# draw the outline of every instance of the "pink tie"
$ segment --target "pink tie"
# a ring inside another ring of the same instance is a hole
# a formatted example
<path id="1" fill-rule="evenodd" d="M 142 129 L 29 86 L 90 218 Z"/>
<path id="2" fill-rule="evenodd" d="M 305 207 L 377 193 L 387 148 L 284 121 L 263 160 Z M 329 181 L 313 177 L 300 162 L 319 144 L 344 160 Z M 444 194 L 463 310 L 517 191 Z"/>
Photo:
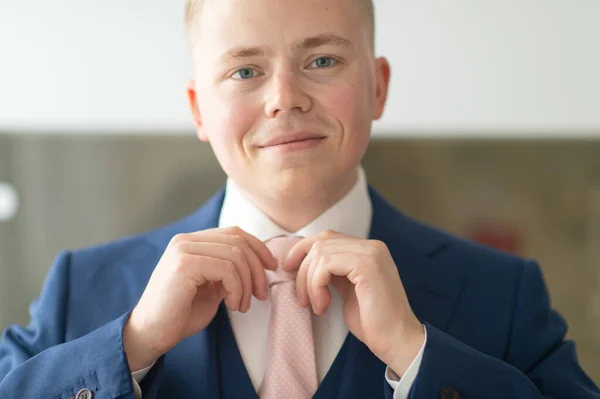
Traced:
<path id="1" fill-rule="evenodd" d="M 265 243 L 280 264 L 276 272 L 267 272 L 271 294 L 271 312 L 270 316 L 266 368 L 265 375 L 259 393 L 260 399 L 305 399 L 312 398 L 318 387 L 314 349 L 312 326 L 310 310 L 299 305 L 296 294 L 296 273 L 288 273 L 283 270 L 283 263 L 288 252 L 301 238 L 289 236 L 273 238 Z"/>

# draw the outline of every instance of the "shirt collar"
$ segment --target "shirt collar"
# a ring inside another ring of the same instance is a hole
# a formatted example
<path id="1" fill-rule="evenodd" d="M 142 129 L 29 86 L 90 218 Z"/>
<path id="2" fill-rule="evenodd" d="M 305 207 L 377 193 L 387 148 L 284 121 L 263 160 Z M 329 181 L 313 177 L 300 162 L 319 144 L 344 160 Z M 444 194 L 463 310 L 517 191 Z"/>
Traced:
<path id="1" fill-rule="evenodd" d="M 243 196 L 242 192 L 236 184 L 229 177 L 226 184 L 226 190 L 219 220 L 219 228 L 236 226 L 263 241 L 276 236 L 291 234 L 307 237 L 313 236 L 329 229 L 351 236 L 364 239 L 368 237 L 370 229 L 372 213 L 372 204 L 369 196 L 365 173 L 362 167 L 358 167 L 358 180 L 351 190 L 340 200 L 307 225 L 296 232 L 289 232 L 278 225 L 265 215 Z"/>

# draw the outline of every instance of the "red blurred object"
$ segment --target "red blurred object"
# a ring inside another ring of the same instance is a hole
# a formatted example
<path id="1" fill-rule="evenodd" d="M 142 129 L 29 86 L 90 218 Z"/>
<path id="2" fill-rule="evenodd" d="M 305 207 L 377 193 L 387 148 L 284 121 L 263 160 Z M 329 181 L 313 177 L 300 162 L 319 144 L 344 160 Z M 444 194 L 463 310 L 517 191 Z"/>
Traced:
<path id="1" fill-rule="evenodd" d="M 470 228 L 468 234 L 468 238 L 474 241 L 494 248 L 503 251 L 515 254 L 520 254 L 523 247 L 522 237 L 518 229 L 514 226 L 492 223 L 479 223 L 479 224 Z"/>

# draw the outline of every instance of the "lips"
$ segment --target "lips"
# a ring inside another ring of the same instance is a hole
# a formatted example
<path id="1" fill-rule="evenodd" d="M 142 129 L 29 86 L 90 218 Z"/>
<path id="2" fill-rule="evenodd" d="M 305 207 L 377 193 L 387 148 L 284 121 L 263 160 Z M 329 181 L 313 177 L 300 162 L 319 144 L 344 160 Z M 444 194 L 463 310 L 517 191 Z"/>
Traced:
<path id="1" fill-rule="evenodd" d="M 270 140 L 265 144 L 260 147 L 262 148 L 269 147 L 286 144 L 314 139 L 321 139 L 325 138 L 325 136 L 307 133 L 296 133 L 298 134 L 293 134 L 276 137 Z"/>

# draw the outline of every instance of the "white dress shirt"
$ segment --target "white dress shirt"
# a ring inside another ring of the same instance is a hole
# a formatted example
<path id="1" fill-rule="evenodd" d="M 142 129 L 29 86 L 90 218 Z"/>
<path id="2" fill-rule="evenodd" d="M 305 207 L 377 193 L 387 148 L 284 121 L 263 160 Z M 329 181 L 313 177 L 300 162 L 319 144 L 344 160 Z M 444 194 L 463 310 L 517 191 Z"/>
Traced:
<path id="1" fill-rule="evenodd" d="M 228 178 L 224 200 L 219 220 L 219 228 L 236 226 L 263 241 L 273 237 L 288 234 L 310 237 L 329 229 L 351 236 L 364 239 L 368 238 L 371 225 L 372 207 L 364 170 L 359 168 L 357 182 L 347 195 L 307 225 L 296 232 L 288 232 L 272 221 L 243 196 L 242 192 L 232 180 Z M 252 296 L 250 310 L 246 313 L 227 311 L 239 350 L 254 388 L 258 391 L 265 373 L 269 317 L 271 305 L 270 300 L 261 301 Z M 331 288 L 331 302 L 325 314 L 312 316 L 318 380 L 322 382 L 343 344 L 348 332 L 343 315 L 343 302 L 336 289 Z M 394 391 L 394 399 L 406 399 L 419 370 L 425 345 L 425 343 L 403 377 L 398 377 L 391 369 L 387 368 L 385 377 Z M 142 399 L 138 384 L 152 367 L 133 373 L 136 398 Z"/>

